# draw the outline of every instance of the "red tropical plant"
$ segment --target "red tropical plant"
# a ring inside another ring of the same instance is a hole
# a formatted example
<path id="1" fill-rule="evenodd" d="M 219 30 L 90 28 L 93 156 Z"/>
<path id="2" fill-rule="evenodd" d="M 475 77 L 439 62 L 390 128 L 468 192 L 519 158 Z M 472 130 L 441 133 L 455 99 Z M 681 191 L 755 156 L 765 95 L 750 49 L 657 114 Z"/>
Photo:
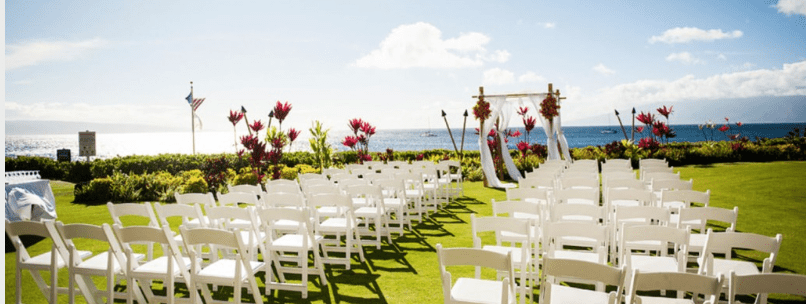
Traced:
<path id="1" fill-rule="evenodd" d="M 359 118 L 355 118 L 348 121 L 348 125 L 354 134 L 357 135 L 358 132 L 363 124 L 363 121 Z"/>
<path id="2" fill-rule="evenodd" d="M 528 112 L 528 107 L 519 107 L 519 108 L 517 112 L 518 115 L 523 116 Z"/>
<path id="3" fill-rule="evenodd" d="M 234 126 L 244 117 L 243 113 L 239 111 L 234 111 L 230 110 L 230 113 L 228 118 L 229 120 L 233 125 Z"/>
<path id="4" fill-rule="evenodd" d="M 654 151 L 658 149 L 660 145 L 658 141 L 653 138 L 649 137 L 644 137 L 646 138 L 642 138 L 639 142 L 638 147 L 649 151 Z"/>
<path id="5" fill-rule="evenodd" d="M 731 128 L 727 125 L 724 125 L 718 128 L 718 130 L 722 132 L 725 132 L 729 130 Z"/>
<path id="6" fill-rule="evenodd" d="M 635 131 L 638 133 L 642 133 L 644 129 L 644 127 L 642 126 L 638 126 L 640 127 L 635 127 Z"/>
<path id="7" fill-rule="evenodd" d="M 645 113 L 642 111 L 636 118 L 638 121 L 642 123 L 647 125 L 651 125 L 654 121 L 655 119 L 653 114 L 649 113 Z"/>
<path id="8" fill-rule="evenodd" d="M 285 120 L 291 109 L 291 105 L 287 102 L 284 104 L 279 101 L 278 100 L 273 110 L 274 114 L 274 117 L 278 120 L 280 125 L 282 125 L 283 121 Z"/>
<path id="9" fill-rule="evenodd" d="M 288 132 L 288 137 L 290 141 L 291 142 L 295 141 L 298 136 L 301 132 L 300 130 L 297 130 L 293 128 L 290 128 Z"/>
<path id="10" fill-rule="evenodd" d="M 526 142 L 519 142 L 517 145 L 518 150 L 522 153 L 521 154 L 522 158 L 526 157 L 526 155 L 529 150 L 530 145 Z"/>
<path id="11" fill-rule="evenodd" d="M 348 147 L 352 149 L 354 149 L 355 146 L 358 142 L 358 138 L 354 136 L 346 136 L 342 142 L 343 145 Z"/>
<path id="12" fill-rule="evenodd" d="M 663 116 L 668 119 L 673 110 L 672 111 L 673 106 L 671 106 L 667 109 L 665 105 L 661 108 L 658 108 L 657 111 Z"/>
<path id="13" fill-rule="evenodd" d="M 264 129 L 265 127 L 261 121 L 260 120 L 256 120 L 248 127 L 251 129 L 256 133 L 257 133 Z"/>
<path id="14" fill-rule="evenodd" d="M 742 122 L 738 122 L 735 124 L 739 127 L 740 127 L 744 124 Z"/>
<path id="15" fill-rule="evenodd" d="M 374 135 L 376 130 L 376 127 L 372 126 L 367 122 L 363 122 L 361 125 L 361 132 L 362 132 L 368 136 Z"/>

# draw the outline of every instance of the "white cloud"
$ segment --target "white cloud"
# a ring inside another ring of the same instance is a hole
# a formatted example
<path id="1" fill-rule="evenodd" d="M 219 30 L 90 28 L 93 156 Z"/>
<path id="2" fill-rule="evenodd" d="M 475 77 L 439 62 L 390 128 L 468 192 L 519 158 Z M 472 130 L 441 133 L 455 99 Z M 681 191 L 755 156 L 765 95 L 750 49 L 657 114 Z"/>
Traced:
<path id="1" fill-rule="evenodd" d="M 30 79 L 23 79 L 25 80 L 12 81 L 11 84 L 18 85 L 29 85 L 33 84 L 33 81 Z"/>
<path id="2" fill-rule="evenodd" d="M 615 74 L 615 71 L 605 66 L 604 64 L 600 63 L 599 64 L 593 67 L 592 70 L 600 74 L 605 75 L 610 75 Z"/>
<path id="3" fill-rule="evenodd" d="M 798 14 L 801 15 L 806 16 L 806 1 L 802 0 L 779 0 L 775 6 L 778 10 L 778 12 L 788 15 Z"/>
<path id="4" fill-rule="evenodd" d="M 514 73 L 509 71 L 498 68 L 494 68 L 488 70 L 484 72 L 484 76 L 483 83 L 490 85 L 502 85 L 512 83 L 515 81 Z"/>
<path id="5" fill-rule="evenodd" d="M 551 22 L 547 22 L 543 24 L 543 27 L 547 29 L 552 29 L 556 27 L 556 23 Z"/>
<path id="6" fill-rule="evenodd" d="M 482 66 L 485 61 L 506 62 L 511 55 L 505 50 L 496 50 L 489 56 L 485 47 L 491 39 L 483 34 L 474 32 L 461 34 L 459 37 L 443 40 L 441 31 L 433 25 L 422 22 L 398 26 L 381 42 L 378 49 L 372 51 L 367 55 L 355 61 L 355 65 L 362 68 L 399 69 L 406 68 L 454 68 L 477 67 Z"/>
<path id="7" fill-rule="evenodd" d="M 738 38 L 743 36 L 743 32 L 738 30 L 728 33 L 729 32 L 724 32 L 720 29 L 705 30 L 693 27 L 679 27 L 667 30 L 660 36 L 652 36 L 649 40 L 650 43 L 661 42 L 669 44 L 680 43 L 686 43 L 694 41 L 711 41 L 721 39 Z"/>
<path id="8" fill-rule="evenodd" d="M 673 53 L 669 55 L 665 58 L 667 62 L 668 61 L 677 61 L 688 65 L 691 64 L 702 64 L 705 62 L 693 56 L 691 53 L 687 52 L 681 52 L 679 53 Z"/>
<path id="9" fill-rule="evenodd" d="M 545 82 L 546 78 L 537 74 L 533 72 L 527 72 L 519 77 L 518 80 L 520 82 Z"/>
<path id="10" fill-rule="evenodd" d="M 6 45 L 5 70 L 7 71 L 23 67 L 41 64 L 46 62 L 75 60 L 90 51 L 108 45 L 107 41 L 97 38 L 94 39 L 74 42 L 66 41 L 35 41 Z"/>
<path id="11" fill-rule="evenodd" d="M 806 60 L 794 63 L 784 64 L 782 69 L 764 69 L 715 75 L 705 78 L 695 78 L 692 74 L 673 81 L 659 80 L 642 80 L 605 89 L 598 94 L 597 100 L 627 105 L 638 104 L 645 104 L 672 101 L 699 100 L 710 100 L 734 98 L 747 98 L 763 96 L 789 96 L 806 95 Z"/>
<path id="12" fill-rule="evenodd" d="M 485 57 L 485 60 L 493 62 L 504 63 L 508 61 L 511 56 L 511 55 L 508 51 L 504 50 L 497 50 L 490 55 Z"/>
<path id="13" fill-rule="evenodd" d="M 723 60 L 727 60 L 727 56 L 723 54 L 719 54 L 717 57 L 717 59 Z"/>

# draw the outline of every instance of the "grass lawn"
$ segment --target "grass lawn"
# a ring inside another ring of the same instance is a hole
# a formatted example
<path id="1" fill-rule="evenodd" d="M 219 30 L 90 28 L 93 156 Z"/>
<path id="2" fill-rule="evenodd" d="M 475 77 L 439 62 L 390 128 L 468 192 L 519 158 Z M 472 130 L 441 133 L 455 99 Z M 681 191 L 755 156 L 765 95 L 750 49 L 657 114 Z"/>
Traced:
<path id="1" fill-rule="evenodd" d="M 318 278 L 311 283 L 309 298 L 305 301 L 299 300 L 299 292 L 275 292 L 268 302 L 363 303 L 442 303 L 442 292 L 435 250 L 436 243 L 442 243 L 444 247 L 471 247 L 469 215 L 476 212 L 480 216 L 491 215 L 490 199 L 502 200 L 506 197 L 504 191 L 483 188 L 480 182 L 465 183 L 465 197 L 433 216 L 433 220 L 415 226 L 415 230 L 396 238 L 394 245 L 385 244 L 379 252 L 372 246 L 365 246 L 367 261 L 363 266 L 354 258 L 352 270 L 347 271 L 341 266 L 326 266 L 329 284 L 325 289 L 320 289 Z M 772 235 L 783 233 L 783 242 L 775 271 L 806 274 L 806 262 L 799 250 L 806 247 L 806 224 L 804 206 L 806 202 L 806 192 L 803 183 L 806 179 L 806 162 L 717 164 L 710 166 L 692 166 L 677 168 L 685 180 L 693 177 L 695 190 L 711 190 L 711 205 L 726 208 L 739 207 L 738 231 Z M 112 222 L 105 205 L 89 206 L 73 203 L 72 184 L 54 181 L 52 187 L 56 196 L 59 219 L 66 223 L 81 223 L 99 224 Z M 46 303 L 44 299 L 27 271 L 23 277 L 23 303 Z M 14 253 L 6 253 L 6 302 L 14 302 Z M 46 240 L 30 247 L 29 252 L 36 254 L 49 250 L 50 242 Z M 66 286 L 66 270 L 59 273 L 61 286 Z M 769 303 L 785 303 L 789 301 L 773 299 Z M 61 295 L 59 301 L 67 303 L 67 296 Z M 101 252 L 103 248 L 97 247 L 95 253 Z M 78 302 L 84 302 L 83 297 L 78 297 Z M 246 295 L 243 300 L 252 301 Z M 258 285 L 263 286 L 261 277 Z M 174 229 L 179 223 L 172 223 Z M 118 286 L 121 291 L 126 287 Z"/>

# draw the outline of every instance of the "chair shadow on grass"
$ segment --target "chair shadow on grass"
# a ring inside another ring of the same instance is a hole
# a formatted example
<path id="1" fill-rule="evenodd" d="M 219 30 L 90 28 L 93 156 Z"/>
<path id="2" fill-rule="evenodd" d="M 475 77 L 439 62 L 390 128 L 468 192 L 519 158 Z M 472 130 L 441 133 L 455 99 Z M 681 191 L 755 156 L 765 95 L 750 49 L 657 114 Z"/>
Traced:
<path id="1" fill-rule="evenodd" d="M 333 298 L 336 303 L 388 303 L 377 281 L 380 275 L 373 273 L 367 263 L 362 263 L 359 265 L 352 264 L 351 270 L 344 269 L 343 266 L 327 265 L 325 267 L 326 275 L 328 279 L 329 287 L 333 294 Z M 372 294 L 377 296 L 377 298 L 367 298 L 354 296 L 342 293 L 341 291 L 347 288 L 340 288 L 339 285 L 343 286 L 347 285 L 363 287 Z"/>
<path id="2" fill-rule="evenodd" d="M 395 272 L 409 272 L 416 275 L 418 273 L 406 258 L 407 254 L 397 244 L 397 239 L 394 243 L 382 246 L 382 250 L 375 250 L 374 248 L 369 251 L 365 250 L 365 254 L 366 260 L 370 267 L 376 271 Z M 403 267 L 392 267 L 388 266 L 393 262 L 395 265 L 399 265 Z"/>

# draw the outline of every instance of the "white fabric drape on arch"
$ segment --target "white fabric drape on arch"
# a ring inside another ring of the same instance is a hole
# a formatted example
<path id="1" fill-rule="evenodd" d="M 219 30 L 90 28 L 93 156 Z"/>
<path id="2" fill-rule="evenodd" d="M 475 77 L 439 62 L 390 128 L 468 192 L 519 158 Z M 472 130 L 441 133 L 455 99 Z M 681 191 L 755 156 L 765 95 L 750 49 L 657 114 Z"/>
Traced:
<path id="1" fill-rule="evenodd" d="M 537 116 L 540 120 L 547 138 L 547 160 L 555 160 L 560 159 L 560 154 L 558 150 L 557 144 L 557 140 L 555 137 L 555 126 L 549 123 L 549 121 L 539 113 L 541 101 L 546 98 L 547 94 L 539 94 L 535 95 L 529 96 L 531 102 L 537 112 Z M 559 119 L 555 118 L 553 122 L 559 122 Z M 559 129 L 559 124 L 557 124 L 557 125 Z"/>

